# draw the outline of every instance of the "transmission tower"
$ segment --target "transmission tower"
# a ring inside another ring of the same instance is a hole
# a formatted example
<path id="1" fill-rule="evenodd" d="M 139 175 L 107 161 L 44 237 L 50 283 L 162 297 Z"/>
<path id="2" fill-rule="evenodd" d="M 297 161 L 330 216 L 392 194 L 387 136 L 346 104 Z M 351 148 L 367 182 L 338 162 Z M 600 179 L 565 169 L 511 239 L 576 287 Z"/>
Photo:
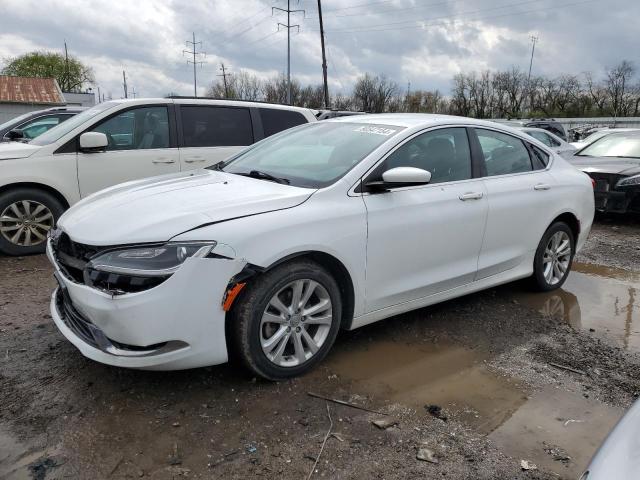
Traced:
<path id="1" fill-rule="evenodd" d="M 183 55 L 188 54 L 193 56 L 193 60 L 187 59 L 187 64 L 192 63 L 193 65 L 194 96 L 197 97 L 197 80 L 196 67 L 198 64 L 201 66 L 206 62 L 199 60 L 197 60 L 198 56 L 202 55 L 202 57 L 206 57 L 206 53 L 201 51 L 197 51 L 197 46 L 202 47 L 202 42 L 196 42 L 195 36 L 195 32 L 193 32 L 192 41 L 185 41 L 188 48 L 190 44 L 193 50 L 183 50 Z"/>
<path id="2" fill-rule="evenodd" d="M 283 12 L 287 14 L 287 24 L 278 23 L 278 31 L 281 26 L 287 29 L 287 103 L 290 104 L 292 103 L 291 92 L 291 79 L 290 56 L 290 32 L 292 28 L 297 28 L 298 33 L 301 26 L 297 25 L 291 25 L 291 14 L 301 12 L 305 15 L 305 10 L 301 9 L 293 10 L 290 7 L 290 0 L 287 0 L 287 9 L 283 9 L 278 7 L 272 7 L 272 15 L 275 10 Z"/>

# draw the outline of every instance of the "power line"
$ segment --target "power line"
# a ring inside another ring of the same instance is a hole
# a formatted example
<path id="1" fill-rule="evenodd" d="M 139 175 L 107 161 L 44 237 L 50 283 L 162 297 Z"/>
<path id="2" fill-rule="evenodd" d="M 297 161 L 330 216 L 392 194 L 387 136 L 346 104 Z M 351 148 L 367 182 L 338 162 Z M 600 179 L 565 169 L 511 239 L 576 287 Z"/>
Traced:
<path id="1" fill-rule="evenodd" d="M 197 47 L 199 44 L 202 48 L 202 42 L 196 42 L 195 36 L 195 32 L 193 32 L 192 41 L 186 41 L 187 46 L 191 45 L 193 50 L 183 50 L 183 56 L 186 52 L 186 54 L 193 55 L 193 60 L 187 59 L 187 64 L 192 63 L 193 65 L 194 96 L 197 97 L 197 80 L 196 67 L 198 64 L 201 66 L 205 63 L 196 59 L 198 55 L 206 56 L 206 53 L 201 51 L 197 51 Z"/>
<path id="2" fill-rule="evenodd" d="M 278 10 L 287 14 L 287 24 L 278 23 L 278 30 L 280 26 L 282 26 L 287 29 L 287 98 L 288 104 L 292 104 L 291 91 L 291 78 L 290 55 L 291 48 L 290 45 L 290 32 L 292 28 L 297 28 L 299 33 L 300 25 L 291 25 L 291 13 L 297 13 L 302 12 L 304 15 L 305 10 L 297 9 L 299 10 L 292 10 L 290 7 L 290 0 L 287 0 L 287 10 L 277 7 L 272 7 L 272 15 L 275 10 Z"/>
<path id="3" fill-rule="evenodd" d="M 595 2 L 600 0 L 584 0 L 576 2 L 553 6 L 494 15 L 483 16 L 474 18 L 459 18 L 460 15 L 478 14 L 490 10 L 496 10 L 497 8 L 493 8 L 485 10 L 481 10 L 470 12 L 465 12 L 455 15 L 450 15 L 417 20 L 374 25 L 373 28 L 363 27 L 355 29 L 333 30 L 327 32 L 332 34 L 353 33 L 380 32 L 402 29 L 423 29 L 430 26 L 447 26 L 447 22 L 423 23 L 429 20 L 442 19 L 452 19 L 451 23 L 498 18 L 552 10 L 591 3 Z M 512 6 L 517 6 L 529 3 L 537 2 L 539 0 L 528 0 L 525 2 L 509 5 L 504 5 L 498 8 L 502 8 Z M 399 24 L 413 23 L 419 21 L 419 25 L 408 25 L 400 26 Z"/>

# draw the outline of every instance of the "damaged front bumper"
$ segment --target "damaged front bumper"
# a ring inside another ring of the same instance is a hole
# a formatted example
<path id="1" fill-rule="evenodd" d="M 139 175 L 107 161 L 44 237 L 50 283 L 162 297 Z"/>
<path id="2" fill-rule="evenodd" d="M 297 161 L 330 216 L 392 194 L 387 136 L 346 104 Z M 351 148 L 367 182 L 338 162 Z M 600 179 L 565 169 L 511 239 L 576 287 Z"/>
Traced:
<path id="1" fill-rule="evenodd" d="M 199 367 L 223 363 L 228 360 L 225 332 L 225 313 L 222 303 L 231 279 L 243 270 L 246 261 L 222 256 L 215 258 L 190 258 L 168 279 L 156 287 L 140 292 L 118 295 L 112 295 L 89 286 L 75 282 L 63 274 L 56 262 L 49 243 L 47 253 L 56 270 L 56 277 L 60 285 L 53 294 L 51 301 L 51 314 L 60 332 L 87 357 L 99 362 L 120 367 L 155 370 L 173 370 Z"/>
<path id="2" fill-rule="evenodd" d="M 598 212 L 619 213 L 624 213 L 631 212 L 640 213 L 640 186 L 617 187 L 617 185 L 620 180 L 625 177 L 615 174 L 596 173 L 592 172 L 586 172 L 595 182 L 594 189 L 595 207 Z"/>

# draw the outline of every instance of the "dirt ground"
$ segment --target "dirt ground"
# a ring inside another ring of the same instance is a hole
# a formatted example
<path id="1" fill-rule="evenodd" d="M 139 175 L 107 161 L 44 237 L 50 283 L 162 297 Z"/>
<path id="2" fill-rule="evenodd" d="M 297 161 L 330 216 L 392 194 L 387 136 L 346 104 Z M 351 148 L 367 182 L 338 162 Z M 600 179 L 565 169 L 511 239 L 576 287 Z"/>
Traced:
<path id="1" fill-rule="evenodd" d="M 522 282 L 497 288 L 390 319 L 356 331 L 341 334 L 330 356 L 318 369 L 304 377 L 276 384 L 257 380 L 233 364 L 171 373 L 133 371 L 103 366 L 85 358 L 57 332 L 47 310 L 54 283 L 46 257 L 0 258 L 0 478 L 14 479 L 227 478 L 321 478 L 534 479 L 577 478 L 602 439 L 640 392 L 640 220 L 600 217 L 564 288 L 548 295 L 532 294 Z M 308 392 L 348 402 L 377 412 L 366 411 L 309 396 Z M 395 424 L 385 429 L 374 426 L 376 419 Z M 433 461 L 418 460 L 418 454 Z"/>

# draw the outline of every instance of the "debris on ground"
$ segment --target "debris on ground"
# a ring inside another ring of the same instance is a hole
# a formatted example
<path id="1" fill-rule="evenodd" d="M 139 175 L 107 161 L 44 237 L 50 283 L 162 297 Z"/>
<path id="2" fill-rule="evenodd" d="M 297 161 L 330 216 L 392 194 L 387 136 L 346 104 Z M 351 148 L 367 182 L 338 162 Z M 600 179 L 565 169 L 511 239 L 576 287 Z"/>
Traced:
<path id="1" fill-rule="evenodd" d="M 426 409 L 428 413 L 434 417 L 446 422 L 448 418 L 447 417 L 443 412 L 442 408 L 440 406 L 436 405 L 425 405 L 425 409 Z"/>
<path id="2" fill-rule="evenodd" d="M 537 470 L 537 465 L 527 460 L 521 460 L 520 463 L 522 471 Z"/>
<path id="3" fill-rule="evenodd" d="M 416 457 L 419 460 L 427 462 L 434 464 L 438 464 L 439 462 L 435 455 L 435 452 L 429 448 L 423 445 L 423 446 L 419 447 Z"/>
<path id="4" fill-rule="evenodd" d="M 374 420 L 371 423 L 380 429 L 385 430 L 389 428 L 398 424 L 398 420 L 390 417 L 385 417 L 385 418 Z"/>
<path id="5" fill-rule="evenodd" d="M 577 374 L 583 375 L 587 374 L 584 371 L 572 368 L 572 367 L 567 366 L 549 362 L 549 365 L 555 368 L 566 370 Z"/>

